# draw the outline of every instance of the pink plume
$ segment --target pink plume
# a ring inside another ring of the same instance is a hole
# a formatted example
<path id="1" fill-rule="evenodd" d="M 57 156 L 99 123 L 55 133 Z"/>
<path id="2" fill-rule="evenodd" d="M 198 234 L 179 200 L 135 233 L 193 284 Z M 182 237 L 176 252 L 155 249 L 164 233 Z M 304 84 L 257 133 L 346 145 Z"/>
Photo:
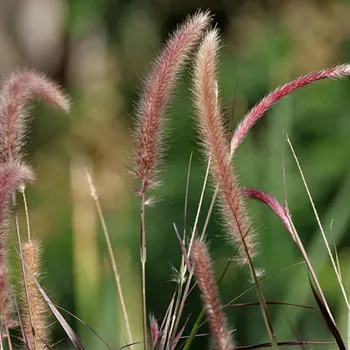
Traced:
<path id="1" fill-rule="evenodd" d="M 243 140 L 251 128 L 265 113 L 269 109 L 282 98 L 300 88 L 320 80 L 332 78 L 342 78 L 350 75 L 350 65 L 344 64 L 346 65 L 340 65 L 330 69 L 326 69 L 308 74 L 300 77 L 278 88 L 266 96 L 254 107 L 248 112 L 236 129 L 233 137 L 231 141 L 231 154 L 232 156 Z"/>
<path id="2" fill-rule="evenodd" d="M 0 119 L 0 163 L 5 163 L 9 161 L 21 161 L 21 149 L 26 131 L 26 125 L 28 117 L 28 103 L 34 99 L 41 99 L 48 104 L 61 108 L 68 113 L 69 109 L 69 100 L 62 92 L 59 87 L 43 75 L 33 71 L 23 71 L 12 75 L 4 82 L 1 94 Z"/>

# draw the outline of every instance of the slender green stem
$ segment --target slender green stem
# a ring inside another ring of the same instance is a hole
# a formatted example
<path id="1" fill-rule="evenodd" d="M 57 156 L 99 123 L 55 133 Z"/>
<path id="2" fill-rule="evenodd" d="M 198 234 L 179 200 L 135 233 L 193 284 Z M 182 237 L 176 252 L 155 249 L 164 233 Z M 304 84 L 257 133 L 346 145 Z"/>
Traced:
<path id="1" fill-rule="evenodd" d="M 239 232 L 241 236 L 241 240 L 248 262 L 249 267 L 251 271 L 260 304 L 263 317 L 264 321 L 270 340 L 272 349 L 276 350 L 278 349 L 278 345 L 277 339 L 274 333 L 268 312 L 265 298 L 262 290 L 261 285 L 256 274 L 252 259 L 249 252 L 245 239 L 245 235 L 239 227 Z"/>
<path id="2" fill-rule="evenodd" d="M 33 333 L 33 337 L 35 349 L 37 349 L 37 344 L 35 332 L 34 332 L 32 322 L 33 317 L 32 313 L 30 300 L 29 297 L 28 285 L 27 278 L 27 274 L 25 270 L 23 270 L 23 275 L 24 285 L 28 308 L 29 317 L 30 319 L 30 323 L 32 328 L 31 332 Z M 28 207 L 26 197 L 25 191 L 25 187 L 23 184 L 20 189 L 20 190 L 22 194 L 24 204 L 26 221 L 27 231 L 28 242 L 32 241 L 31 240 L 31 233 L 29 215 Z M 23 259 L 22 250 L 20 250 L 22 259 Z M 18 220 L 16 225 L 17 226 L 18 224 Z M 21 242 L 18 243 L 21 245 Z"/>
<path id="3" fill-rule="evenodd" d="M 170 348 L 173 340 L 173 332 L 176 332 L 177 324 L 178 317 L 177 316 L 178 310 L 180 305 L 182 292 L 185 279 L 186 270 L 185 267 L 185 260 L 182 254 L 180 267 L 179 272 L 179 280 L 178 284 L 176 301 L 174 311 L 174 316 L 170 328 L 168 340 L 168 345 Z M 191 169 L 192 160 L 193 152 L 191 152 L 189 160 L 187 176 L 186 183 L 185 195 L 184 212 L 184 220 L 183 238 L 182 240 L 184 245 L 186 241 L 187 225 L 187 214 L 188 202 L 189 188 Z M 175 329 L 173 328 L 175 324 Z"/>
<path id="4" fill-rule="evenodd" d="M 147 350 L 148 348 L 147 325 L 147 318 L 146 295 L 146 258 L 147 260 L 146 253 L 146 241 L 145 218 L 145 207 L 146 197 L 144 191 L 142 195 L 141 208 L 141 248 L 140 252 L 141 256 L 142 281 L 142 305 L 143 327 L 143 335 L 144 349 Z"/>
<path id="5" fill-rule="evenodd" d="M 110 236 L 100 203 L 98 195 L 92 179 L 91 175 L 86 171 L 87 180 L 90 188 L 91 196 L 95 203 L 96 208 L 101 224 L 104 234 L 111 263 L 115 279 L 117 291 L 118 291 L 120 301 L 123 315 L 126 327 L 128 338 L 129 344 L 133 343 L 130 325 L 123 292 L 122 289 L 119 272 L 117 266 L 117 264 L 113 252 L 112 244 L 111 243 Z"/>
<path id="6" fill-rule="evenodd" d="M 14 218 L 17 238 L 21 263 L 21 268 L 23 277 L 23 281 L 24 289 L 26 297 L 26 301 L 28 306 L 28 310 L 30 321 L 31 325 L 32 323 L 32 318 L 33 320 L 32 314 L 31 305 L 29 296 L 27 278 L 26 275 L 26 271 L 24 265 L 24 261 L 22 247 L 21 237 L 20 232 L 18 215 L 17 210 L 16 194 L 14 192 L 12 196 L 12 201 L 14 209 Z M 37 345 L 36 338 L 34 333 L 33 331 L 34 348 L 37 349 Z M 29 219 L 27 211 L 26 210 L 26 215 L 27 221 Z M 29 221 L 28 221 L 27 222 L 27 227 L 29 227 Z M 26 209 L 27 210 L 27 206 Z"/>
<path id="7" fill-rule="evenodd" d="M 277 339 L 273 331 L 271 322 L 267 311 L 267 307 L 265 298 L 259 281 L 256 274 L 252 263 L 249 263 L 253 277 L 261 307 L 262 313 L 267 331 L 269 335 L 271 341 L 271 345 L 272 349 L 276 350 L 278 349 L 278 345 Z"/>
<path id="8" fill-rule="evenodd" d="M 335 273 L 336 274 L 337 280 L 344 298 L 348 311 L 350 313 L 350 304 L 348 298 L 347 293 L 344 287 L 341 276 L 340 269 L 339 270 L 335 261 L 331 250 L 324 230 L 316 208 L 309 188 L 305 178 L 304 174 L 293 146 L 288 136 L 287 141 L 291 150 L 299 171 L 310 202 L 317 222 L 323 239 Z"/>
<path id="9" fill-rule="evenodd" d="M 194 238 L 196 233 L 202 206 L 204 195 L 207 184 L 208 179 L 211 160 L 209 159 L 203 184 L 201 194 L 197 208 L 197 212 L 191 236 L 190 241 L 187 252 L 189 258 Z M 189 293 L 191 280 L 193 275 L 193 268 L 189 273 L 187 279 L 186 285 L 184 290 L 176 317 L 175 325 L 173 331 L 174 335 L 175 334 L 179 324 L 188 293 Z M 206 225 L 209 221 L 209 218 L 211 214 L 211 209 L 207 216 Z M 186 273 L 187 266 L 184 263 L 184 273 Z M 205 233 L 205 227 L 202 232 L 202 240 Z M 212 210 L 212 205 L 211 208 Z"/>
<path id="10" fill-rule="evenodd" d="M 31 240 L 31 232 L 29 216 L 29 212 L 28 207 L 25 190 L 25 186 L 21 186 L 21 192 L 22 194 L 25 211 L 26 220 L 27 230 L 28 242 L 32 241 Z"/>

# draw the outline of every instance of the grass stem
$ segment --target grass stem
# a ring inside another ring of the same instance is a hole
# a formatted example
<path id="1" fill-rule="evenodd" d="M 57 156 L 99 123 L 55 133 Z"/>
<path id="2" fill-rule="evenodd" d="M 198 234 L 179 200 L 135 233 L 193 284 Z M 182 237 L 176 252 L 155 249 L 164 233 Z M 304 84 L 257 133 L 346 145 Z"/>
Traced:
<path id="1" fill-rule="evenodd" d="M 19 252 L 21 263 L 21 268 L 23 279 L 24 290 L 26 299 L 26 302 L 28 306 L 28 310 L 30 321 L 31 325 L 32 323 L 32 311 L 30 305 L 31 305 L 30 300 L 28 288 L 28 285 L 24 263 L 23 253 L 22 248 L 22 244 L 19 225 L 19 222 L 16 203 L 16 195 L 14 192 L 12 196 L 12 201 L 14 209 L 14 214 L 15 228 L 17 237 Z M 36 338 L 34 334 L 33 333 L 34 345 L 35 350 L 37 349 Z M 27 221 L 27 228 L 28 226 L 29 225 Z"/>
<path id="2" fill-rule="evenodd" d="M 90 189 L 91 195 L 95 203 L 98 215 L 101 223 L 102 229 L 104 233 L 106 243 L 115 279 L 117 291 L 118 291 L 120 301 L 123 315 L 128 337 L 128 341 L 131 345 L 133 343 L 131 330 L 124 297 L 120 280 L 120 276 L 118 270 L 111 243 L 110 236 L 102 210 L 95 186 L 94 185 L 91 175 L 86 171 L 87 178 Z"/>
<path id="3" fill-rule="evenodd" d="M 348 297 L 343 284 L 340 272 L 335 261 L 331 250 L 325 233 L 318 214 L 307 183 L 302 169 L 292 144 L 289 138 L 287 136 L 287 141 L 291 150 L 293 156 L 297 165 L 300 174 L 305 188 L 311 204 L 315 217 L 321 233 L 323 239 L 329 256 L 340 287 L 346 305 L 349 312 L 350 312 L 350 305 L 348 299 Z"/>
<path id="4" fill-rule="evenodd" d="M 142 281 L 142 307 L 143 329 L 143 335 L 144 349 L 147 350 L 148 348 L 147 325 L 147 316 L 146 293 L 146 262 L 147 258 L 146 253 L 146 240 L 145 217 L 146 197 L 145 192 L 143 192 L 141 202 L 141 249 L 140 253 L 141 257 Z"/>

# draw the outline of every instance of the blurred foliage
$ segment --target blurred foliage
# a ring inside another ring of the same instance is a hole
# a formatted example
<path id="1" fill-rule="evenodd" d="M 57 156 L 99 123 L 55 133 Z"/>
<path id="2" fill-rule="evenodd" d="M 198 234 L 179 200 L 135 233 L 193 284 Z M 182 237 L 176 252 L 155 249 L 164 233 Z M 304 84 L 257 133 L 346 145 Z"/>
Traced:
<path id="1" fill-rule="evenodd" d="M 309 71 L 350 61 L 350 3 L 344 0 L 251 1 L 145 0 L 123 1 L 72 0 L 58 1 L 61 16 L 55 32 L 57 44 L 43 60 L 38 42 L 33 41 L 34 49 L 24 44 L 30 35 L 41 35 L 50 19 L 34 16 L 34 33 L 22 31 L 28 14 L 42 9 L 43 0 L 0 2 L 4 26 L 0 26 L 0 46 L 6 54 L 0 60 L 0 70 L 5 73 L 24 65 L 46 70 L 66 87 L 72 98 L 71 116 L 64 116 L 40 107 L 34 108 L 27 157 L 36 169 L 37 181 L 28 189 L 30 214 L 34 233 L 44 241 L 44 284 L 54 302 L 73 312 L 89 324 L 114 347 L 126 344 L 120 309 L 103 236 L 81 167 L 87 165 L 93 173 L 110 230 L 136 338 L 141 339 L 139 243 L 139 200 L 133 193 L 135 185 L 128 171 L 132 117 L 141 82 L 162 42 L 180 21 L 198 8 L 211 9 L 224 38 L 220 67 L 220 84 L 225 110 L 229 116 L 236 83 L 235 124 L 266 93 L 286 81 Z M 285 140 L 288 133 L 296 150 L 330 241 L 336 243 L 345 285 L 349 286 L 349 180 L 350 80 L 319 82 L 283 100 L 257 125 L 241 147 L 235 164 L 240 171 L 242 184 L 263 189 L 284 201 L 282 159 L 284 154 L 288 200 L 293 218 L 319 272 L 322 285 L 338 318 L 342 331 L 346 329 L 346 309 L 318 231 L 315 219 L 299 174 Z M 205 170 L 197 144 L 190 90 L 191 69 L 188 65 L 169 115 L 168 151 L 161 177 L 162 186 L 153 193 L 159 201 L 147 213 L 148 249 L 147 278 L 148 307 L 158 320 L 163 318 L 174 289 L 171 266 L 179 266 L 181 254 L 172 223 L 182 229 L 187 168 L 190 155 L 193 151 L 187 219 L 189 231 L 193 225 Z M 315 305 L 307 281 L 306 269 L 300 265 L 283 270 L 301 260 L 284 228 L 273 214 L 255 202 L 250 207 L 261 243 L 256 265 L 263 268 L 266 276 L 283 271 L 262 284 L 268 300 Z M 312 311 L 279 306 L 270 306 L 279 340 L 330 340 L 322 318 Z M 237 342 L 243 345 L 267 340 L 260 311 L 257 307 L 226 308 Z M 218 219 L 214 216 L 208 230 L 208 239 L 217 268 L 220 272 L 232 252 Z M 233 265 L 221 288 L 222 301 L 227 302 L 251 286 L 246 270 Z M 189 316 L 190 326 L 201 308 L 198 295 L 195 290 L 190 296 L 183 321 Z M 85 327 L 70 319 L 90 349 L 104 348 Z M 197 339 L 193 348 L 206 349 L 209 337 Z M 256 301 L 254 290 L 237 301 Z M 209 206 L 211 192 L 208 188 L 205 196 L 203 214 Z M 66 338 L 57 325 L 53 336 L 54 340 Z M 70 345 L 64 340 L 57 348 L 67 349 Z M 205 222 L 202 214 L 199 228 Z M 57 16 L 48 10 L 47 16 Z M 26 5 L 26 13 L 19 10 Z"/>

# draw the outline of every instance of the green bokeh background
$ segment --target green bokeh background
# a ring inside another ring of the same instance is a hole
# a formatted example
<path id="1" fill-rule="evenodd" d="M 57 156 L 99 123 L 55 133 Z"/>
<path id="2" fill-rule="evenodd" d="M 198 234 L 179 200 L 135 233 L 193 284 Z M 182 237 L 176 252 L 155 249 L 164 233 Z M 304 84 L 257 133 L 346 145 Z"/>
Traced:
<path id="1" fill-rule="evenodd" d="M 27 159 L 35 168 L 37 180 L 27 189 L 32 230 L 43 242 L 43 284 L 54 302 L 72 312 L 91 326 L 114 348 L 126 344 L 126 335 L 104 238 L 83 170 L 86 166 L 93 175 L 110 232 L 136 340 L 142 340 L 141 325 L 139 242 L 139 199 L 133 192 L 137 185 L 128 171 L 134 110 L 138 99 L 142 78 L 150 67 L 153 58 L 170 32 L 188 15 L 200 8 L 211 10 L 223 37 L 219 71 L 219 80 L 225 112 L 229 118 L 235 87 L 235 123 L 270 90 L 301 74 L 350 61 L 350 2 L 343 0 L 256 1 L 138 0 L 0 1 L 0 49 L 0 73 L 6 74 L 21 67 L 37 67 L 61 83 L 71 97 L 72 109 L 69 117 L 38 104 L 33 108 L 27 147 Z M 344 339 L 347 339 L 347 312 L 300 176 L 286 141 L 287 134 L 294 145 L 330 243 L 336 245 L 345 286 L 349 287 L 349 233 L 350 159 L 349 146 L 350 124 L 350 80 L 324 81 L 305 88 L 280 102 L 258 123 L 240 148 L 236 163 L 242 185 L 265 189 L 284 202 L 283 159 L 284 154 L 289 207 L 294 221 L 311 257 Z M 172 266 L 179 267 L 181 252 L 172 224 L 183 230 L 186 177 L 190 155 L 193 151 L 187 215 L 188 231 L 193 227 L 205 169 L 197 143 L 191 93 L 191 67 L 189 63 L 177 89 L 175 101 L 168 114 L 167 150 L 159 188 L 153 193 L 158 202 L 147 211 L 148 253 L 147 272 L 148 308 L 161 323 L 174 289 Z M 292 266 L 302 260 L 284 228 L 272 213 L 256 203 L 249 203 L 249 209 L 256 220 L 255 226 L 260 244 L 256 266 L 263 268 L 266 276 L 285 270 L 262 284 L 267 300 L 314 305 L 304 265 Z M 279 340 L 331 340 L 324 322 L 318 312 L 284 306 L 270 306 L 272 320 Z M 237 344 L 245 345 L 268 341 L 259 307 L 226 308 Z M 211 220 L 207 237 L 217 272 L 221 271 L 232 253 L 217 215 Z M 232 265 L 220 289 L 224 304 L 251 286 L 247 269 Z M 66 315 L 88 349 L 105 348 L 87 328 Z M 182 322 L 189 318 L 186 335 L 201 307 L 197 290 L 190 294 Z M 58 349 L 69 349 L 71 345 L 56 321 L 52 327 L 52 340 Z M 210 349 L 210 336 L 195 340 L 193 349 Z M 257 301 L 253 290 L 237 302 Z M 203 215 L 210 204 L 211 188 L 204 197 Z M 199 228 L 203 225 L 205 216 L 201 215 Z M 329 344 L 316 349 L 332 349 Z"/>

